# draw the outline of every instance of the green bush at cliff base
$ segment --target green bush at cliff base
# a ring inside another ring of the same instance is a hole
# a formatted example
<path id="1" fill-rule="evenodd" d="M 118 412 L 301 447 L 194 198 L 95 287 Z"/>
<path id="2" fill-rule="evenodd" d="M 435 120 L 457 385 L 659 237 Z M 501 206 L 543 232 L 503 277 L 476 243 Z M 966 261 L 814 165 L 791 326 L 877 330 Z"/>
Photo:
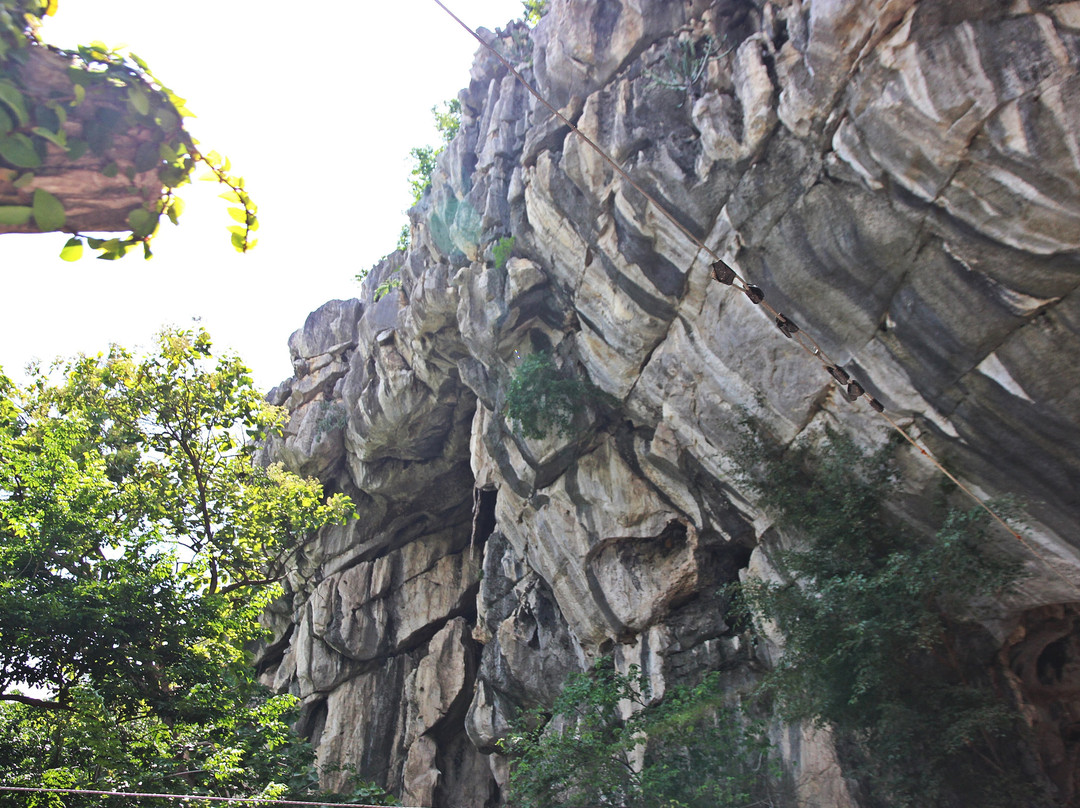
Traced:
<path id="1" fill-rule="evenodd" d="M 872 806 L 1007 806 L 1040 804 L 1037 790 L 1022 773 L 1017 750 L 1021 743 L 1015 711 L 996 693 L 990 675 L 994 649 L 986 634 L 962 618 L 972 601 L 997 596 L 1017 579 L 1017 567 L 985 553 L 983 512 L 942 511 L 942 525 L 935 538 L 921 538 L 888 512 L 886 503 L 897 493 L 888 448 L 869 456 L 844 437 L 830 435 L 819 453 L 804 449 L 784 450 L 752 430 L 743 455 L 749 483 L 788 534 L 803 539 L 799 549 L 778 553 L 785 582 L 748 581 L 740 587 L 743 608 L 759 623 L 770 620 L 785 636 L 784 656 L 763 683 L 785 720 L 809 720 L 837 731 L 847 770 L 858 777 Z"/>
<path id="2" fill-rule="evenodd" d="M 607 402 L 612 398 L 589 382 L 569 376 L 557 367 L 550 353 L 540 352 L 526 357 L 514 372 L 507 388 L 506 403 L 506 416 L 516 424 L 522 435 L 529 438 L 542 439 L 553 429 L 566 438 L 576 433 L 572 422 L 576 414 L 588 405 Z"/>
<path id="3" fill-rule="evenodd" d="M 499 744 L 512 761 L 507 805 L 513 808 L 547 808 L 554 805 L 576 808 L 603 805 L 643 808 L 662 805 L 671 808 L 719 808 L 769 804 L 770 782 L 778 774 L 762 727 L 736 709 L 723 706 L 722 693 L 715 675 L 696 687 L 672 687 L 659 703 L 650 703 L 647 678 L 634 666 L 626 676 L 615 671 L 609 659 L 602 659 L 587 673 L 571 675 L 549 712 L 537 709 L 522 715 L 518 728 Z M 634 711 L 625 721 L 620 714 L 620 705 L 632 704 Z"/>

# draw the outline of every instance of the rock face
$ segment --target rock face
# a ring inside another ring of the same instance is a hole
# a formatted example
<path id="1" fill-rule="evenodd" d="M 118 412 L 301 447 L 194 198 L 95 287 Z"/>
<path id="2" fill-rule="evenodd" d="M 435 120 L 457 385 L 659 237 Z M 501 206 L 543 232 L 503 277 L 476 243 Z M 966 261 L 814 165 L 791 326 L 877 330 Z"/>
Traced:
<path id="1" fill-rule="evenodd" d="M 846 431 L 866 446 L 883 443 L 893 428 L 863 400 L 851 405 L 826 372 L 741 293 L 709 280 L 711 258 L 533 98 L 495 58 L 481 50 L 464 91 L 462 128 L 441 159 L 430 191 L 411 213 L 411 247 L 374 268 L 359 300 L 326 303 L 290 340 L 296 374 L 270 395 L 291 412 L 288 431 L 265 452 L 357 501 L 360 519 L 314 537 L 267 620 L 275 631 L 259 662 L 264 681 L 304 699 L 303 723 L 325 764 L 340 764 L 387 785 L 409 805 L 495 806 L 508 772 L 496 746 L 517 707 L 551 700 L 565 676 L 604 654 L 647 671 L 658 694 L 668 684 L 722 667 L 748 682 L 762 663 L 725 621 L 715 591 L 747 569 L 768 574 L 769 522 L 731 474 L 741 412 L 750 412 L 784 441 L 811 439 L 827 427 Z M 1027 508 L 1033 555 L 1016 546 L 1031 574 L 1020 592 L 986 618 L 1039 736 L 1043 767 L 1066 796 L 1077 779 L 1076 717 L 1080 555 L 1080 2 L 968 0 L 552 0 L 549 12 L 532 32 L 517 24 L 491 38 L 527 78 L 687 228 L 723 257 L 884 404 L 887 417 L 919 439 L 975 492 L 1017 496 Z M 613 398 L 576 411 L 569 437 L 523 438 L 506 419 L 507 385 L 523 356 L 541 350 Z M 805 728 L 783 734 L 799 805 L 854 805 L 827 735 Z M 916 515 L 938 484 L 927 459 L 907 447 L 904 507 Z M 491 247 L 513 236 L 513 257 L 496 263 Z M 391 277 L 402 283 L 376 301 L 374 288 Z M 347 770 L 330 770 L 325 785 L 343 784 Z"/>

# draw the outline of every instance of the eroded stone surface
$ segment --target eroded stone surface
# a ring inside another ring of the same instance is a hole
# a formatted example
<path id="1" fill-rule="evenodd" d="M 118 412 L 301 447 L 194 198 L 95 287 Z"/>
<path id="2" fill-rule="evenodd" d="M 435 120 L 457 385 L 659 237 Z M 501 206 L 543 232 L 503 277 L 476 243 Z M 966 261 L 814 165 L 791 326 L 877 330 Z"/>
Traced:
<path id="1" fill-rule="evenodd" d="M 1030 512 L 1039 557 L 1025 557 L 1031 575 L 988 625 L 1004 641 L 1029 609 L 1029 640 L 1013 636 L 1011 663 L 1043 735 L 1040 755 L 1064 790 L 1074 781 L 1073 753 L 1040 693 L 1042 668 L 1073 665 L 1073 602 L 1080 555 L 1080 296 L 1080 3 L 866 0 L 552 0 L 549 13 L 532 33 L 519 24 L 492 36 L 521 70 L 677 218 L 676 226 L 535 100 L 489 54 L 479 54 L 462 98 L 462 129 L 439 162 L 431 190 L 411 213 L 412 247 L 374 267 L 358 301 L 327 303 L 290 340 L 296 374 L 270 395 L 292 413 L 285 435 L 263 453 L 354 497 L 361 519 L 323 532 L 305 549 L 267 621 L 274 633 L 263 660 L 264 681 L 299 694 L 320 760 L 352 764 L 417 805 L 495 806 L 508 775 L 496 746 L 520 708 L 551 701 L 564 677 L 605 654 L 647 672 L 655 692 L 721 668 L 734 694 L 782 651 L 779 636 L 752 649 L 725 620 L 718 589 L 741 575 L 773 575 L 768 552 L 784 542 L 738 481 L 741 422 L 749 413 L 783 441 L 805 441 L 837 428 L 869 447 L 886 441 L 891 427 L 864 404 L 847 403 L 819 362 L 782 334 L 764 308 L 708 278 L 711 258 L 682 229 L 695 233 L 796 322 L 976 491 L 1019 496 Z M 543 350 L 614 398 L 580 405 L 571 435 L 526 440 L 505 420 L 507 384 L 524 355 Z M 827 733 L 777 725 L 773 731 L 802 804 L 854 805 Z M 905 506 L 917 514 L 936 489 L 935 471 L 915 450 L 901 449 Z M 514 255 L 497 267 L 490 248 L 509 235 Z M 392 277 L 402 284 L 375 302 L 373 289 Z M 679 74 L 679 55 L 687 55 L 695 79 Z"/>

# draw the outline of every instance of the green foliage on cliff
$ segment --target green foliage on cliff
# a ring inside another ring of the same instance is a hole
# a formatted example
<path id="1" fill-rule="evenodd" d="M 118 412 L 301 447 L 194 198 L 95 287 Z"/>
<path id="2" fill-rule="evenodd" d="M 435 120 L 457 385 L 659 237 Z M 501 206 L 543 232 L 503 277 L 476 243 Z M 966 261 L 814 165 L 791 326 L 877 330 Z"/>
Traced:
<path id="1" fill-rule="evenodd" d="M 513 254 L 516 240 L 513 236 L 501 238 L 492 248 L 492 256 L 496 269 L 503 269 L 510 258 Z"/>
<path id="2" fill-rule="evenodd" d="M 508 384 L 506 396 L 506 413 L 508 418 L 516 424 L 521 434 L 528 438 L 543 439 L 552 429 L 566 438 L 576 433 L 573 422 L 576 415 L 589 405 L 607 403 L 611 398 L 590 382 L 572 376 L 557 367 L 551 353 L 539 352 L 527 356 L 515 370 Z"/>
<path id="3" fill-rule="evenodd" d="M 548 12 L 549 8 L 548 0 L 522 0 L 522 5 L 524 14 L 523 19 L 529 26 L 533 26 L 537 24 L 543 16 Z"/>
<path id="4" fill-rule="evenodd" d="M 782 716 L 790 721 L 809 720 L 838 730 L 850 772 L 859 776 L 873 804 L 894 806 L 1009 805 L 1038 804 L 1020 771 L 1017 752 L 1018 718 L 995 690 L 990 673 L 994 655 L 976 626 L 963 619 L 972 602 L 997 596 L 1016 579 L 1018 568 L 986 553 L 982 511 L 963 513 L 941 509 L 941 527 L 933 539 L 923 539 L 889 512 L 889 501 L 898 493 L 888 447 L 873 455 L 860 451 L 850 439 L 832 434 L 818 453 L 804 447 L 785 451 L 755 431 L 744 452 L 760 502 L 801 545 L 776 555 L 786 579 L 780 583 L 749 579 L 740 589 L 744 606 L 760 625 L 769 620 L 784 634 L 784 656 L 764 681 Z"/>
<path id="5" fill-rule="evenodd" d="M 426 190 L 430 187 L 437 157 L 441 150 L 430 146 L 411 148 L 409 153 L 413 163 L 409 180 L 412 197 L 412 204 L 417 204 Z"/>
<path id="6" fill-rule="evenodd" d="M 588 673 L 571 675 L 550 710 L 537 709 L 523 715 L 519 728 L 500 744 L 513 763 L 507 804 L 515 808 L 544 808 L 555 805 L 577 808 L 604 805 L 644 808 L 663 806 L 670 808 L 732 808 L 765 804 L 776 772 L 762 727 L 725 703 L 715 675 L 696 687 L 673 687 L 657 702 L 650 701 L 647 678 L 633 665 L 626 676 L 615 671 L 609 659 L 602 659 Z M 625 709 L 634 711 L 623 719 Z"/>
<path id="7" fill-rule="evenodd" d="M 716 43 L 709 35 L 696 42 L 688 39 L 677 39 L 673 49 L 666 53 L 662 62 L 654 68 L 646 69 L 642 74 L 649 79 L 650 87 L 660 87 L 679 90 L 685 93 L 687 99 L 693 99 L 699 82 L 705 74 L 709 61 L 720 56 Z"/>
<path id="8" fill-rule="evenodd" d="M 22 389 L 0 374 L 0 726 L 0 771 L 6 784 L 43 784 L 180 793 L 291 793 L 290 779 L 311 767 L 310 755 L 287 728 L 296 699 L 262 693 L 253 678 L 250 648 L 263 634 L 258 619 L 295 551 L 322 525 L 349 517 L 353 505 L 342 495 L 325 497 L 317 481 L 301 479 L 279 467 L 261 468 L 252 464 L 253 442 L 280 425 L 281 413 L 264 404 L 244 366 L 233 356 L 214 357 L 206 332 L 173 331 L 162 334 L 155 353 L 140 357 L 115 346 L 107 356 L 82 357 L 51 373 L 38 369 Z"/>
<path id="9" fill-rule="evenodd" d="M 412 194 L 412 204 L 416 205 L 430 186 L 437 159 L 447 145 L 456 135 L 459 130 L 461 121 L 461 102 L 455 98 L 443 103 L 441 110 L 438 105 L 432 107 L 436 128 L 442 138 L 442 144 L 437 147 L 428 146 L 414 147 L 409 151 L 413 162 L 413 167 L 410 173 L 410 190 Z"/>

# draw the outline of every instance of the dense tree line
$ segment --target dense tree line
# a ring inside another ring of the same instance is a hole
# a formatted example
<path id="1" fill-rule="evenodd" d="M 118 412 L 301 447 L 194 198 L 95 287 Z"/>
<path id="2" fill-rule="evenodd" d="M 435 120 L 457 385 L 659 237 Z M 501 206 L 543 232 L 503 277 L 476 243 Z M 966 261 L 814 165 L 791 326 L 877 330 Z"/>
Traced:
<path id="1" fill-rule="evenodd" d="M 5 783 L 180 793 L 293 795 L 311 793 L 317 778 L 309 747 L 288 729 L 296 698 L 264 692 L 253 678 L 250 650 L 263 634 L 258 619 L 294 554 L 322 525 L 351 517 L 352 503 L 343 495 L 326 496 L 317 481 L 303 479 L 275 465 L 265 469 L 252 463 L 254 445 L 270 430 L 280 429 L 284 414 L 263 402 L 243 364 L 234 356 L 215 357 L 205 331 L 163 332 L 153 353 L 140 357 L 116 346 L 106 355 L 81 357 L 59 367 L 32 369 L 23 386 L 0 374 L 0 768 Z"/>

